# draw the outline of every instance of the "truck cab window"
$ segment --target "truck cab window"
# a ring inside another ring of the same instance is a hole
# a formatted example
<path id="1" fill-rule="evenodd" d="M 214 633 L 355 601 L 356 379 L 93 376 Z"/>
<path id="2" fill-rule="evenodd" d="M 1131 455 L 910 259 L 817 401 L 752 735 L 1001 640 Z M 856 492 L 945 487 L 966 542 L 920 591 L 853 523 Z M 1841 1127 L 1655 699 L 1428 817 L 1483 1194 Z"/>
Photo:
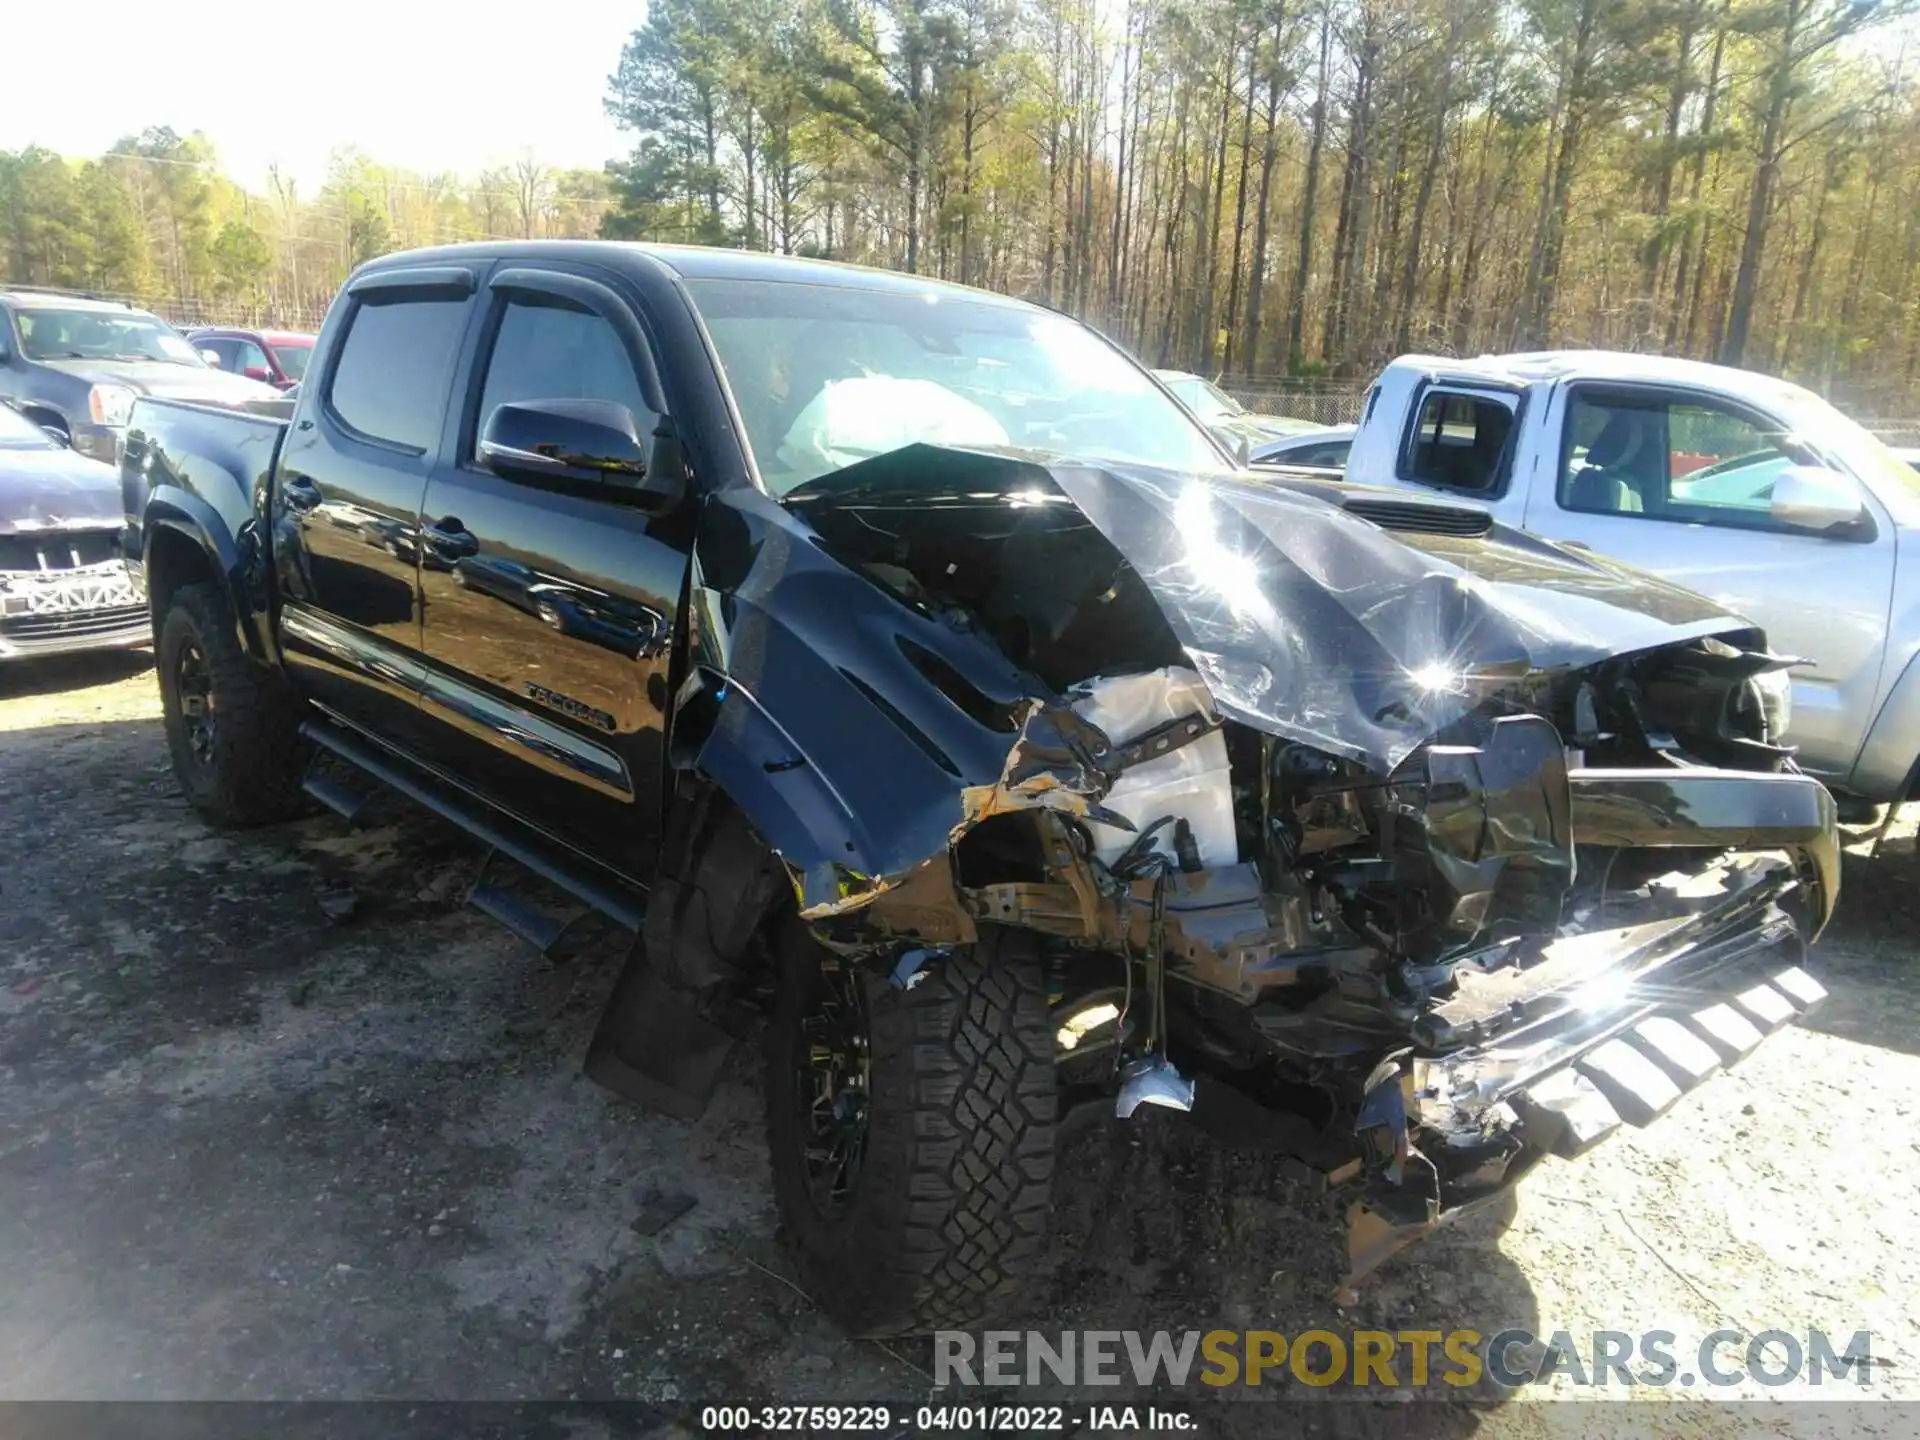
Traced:
<path id="1" fill-rule="evenodd" d="M 515 295 L 503 307 L 488 362 L 474 432 L 466 444 L 469 456 L 493 409 L 504 403 L 549 399 L 589 399 L 618 403 L 632 412 L 639 435 L 650 435 L 658 420 L 643 398 L 632 361 L 617 331 L 605 318 L 559 297 Z"/>
<path id="2" fill-rule="evenodd" d="M 1425 394 L 1407 452 L 1404 478 L 1421 483 L 1492 494 L 1500 489 L 1503 458 L 1515 418 L 1515 404 L 1510 398 L 1434 388 Z"/>
<path id="3" fill-rule="evenodd" d="M 1569 410 L 1558 488 L 1562 509 L 1592 513 L 1629 515 L 1680 522 L 1772 528 L 1770 509 L 1774 481 L 1795 459 L 1785 435 L 1742 414 L 1699 400 L 1607 395 L 1576 396 Z"/>
<path id="4" fill-rule="evenodd" d="M 336 417 L 362 436 L 424 453 L 435 446 L 466 312 L 464 300 L 408 298 L 357 303 L 329 382 L 327 400 Z"/>

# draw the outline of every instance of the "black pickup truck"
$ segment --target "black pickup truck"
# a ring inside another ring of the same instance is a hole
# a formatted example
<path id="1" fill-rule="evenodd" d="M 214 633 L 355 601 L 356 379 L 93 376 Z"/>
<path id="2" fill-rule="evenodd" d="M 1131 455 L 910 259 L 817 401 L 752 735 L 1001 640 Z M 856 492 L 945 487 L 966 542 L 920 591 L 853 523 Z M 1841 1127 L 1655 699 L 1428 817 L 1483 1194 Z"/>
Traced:
<path id="1" fill-rule="evenodd" d="M 731 1043 L 759 1026 L 776 1193 L 809 1290 L 850 1329 L 881 1334 L 979 1321 L 1044 1266 L 1055 1139 L 1067 1116 L 1165 1105 L 1346 1195 L 1354 1276 L 1450 1216 L 1500 1194 L 1546 1154 L 1576 1155 L 1625 1122 L 1643 1124 L 1823 995 L 1799 964 L 1838 893 L 1833 804 L 1777 742 L 1781 667 L 1755 629 L 1693 594 L 1441 504 L 1284 475 L 1253 481 L 1149 374 L 1095 333 L 1045 309 L 915 278 L 734 252 L 580 242 L 450 248 L 385 257 L 356 272 L 334 305 L 288 422 L 153 400 L 135 404 L 123 456 L 127 536 L 151 603 L 166 729 L 181 785 L 214 824 L 272 823 L 320 800 L 350 816 L 379 781 L 455 820 L 490 850 L 472 899 L 544 946 L 564 922 L 498 878 L 531 871 L 638 936 L 587 1059 L 589 1073 L 641 1101 L 696 1114 Z"/>

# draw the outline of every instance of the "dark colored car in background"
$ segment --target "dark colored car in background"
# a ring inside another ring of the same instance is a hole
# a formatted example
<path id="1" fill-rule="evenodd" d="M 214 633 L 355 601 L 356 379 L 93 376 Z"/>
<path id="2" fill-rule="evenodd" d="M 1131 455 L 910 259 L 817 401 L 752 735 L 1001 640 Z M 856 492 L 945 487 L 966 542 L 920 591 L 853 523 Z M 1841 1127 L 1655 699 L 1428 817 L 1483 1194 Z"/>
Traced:
<path id="1" fill-rule="evenodd" d="M 270 386 L 210 366 L 185 336 L 159 317 L 122 304 L 58 292 L 0 288 L 0 397 L 40 426 L 60 435 L 80 454 L 111 464 L 135 399 L 143 395 L 237 407 L 278 396 Z"/>
<path id="2" fill-rule="evenodd" d="M 1357 427 L 1350 424 L 1314 428 L 1297 434 L 1251 446 L 1247 456 L 1252 466 L 1275 466 L 1335 470 L 1344 470 Z"/>
<path id="3" fill-rule="evenodd" d="M 274 330 L 253 330 L 218 328 L 198 328 L 188 332 L 187 338 L 203 352 L 212 352 L 221 370 L 272 385 L 283 392 L 299 382 L 305 373 L 316 339 L 313 334 Z"/>
<path id="4" fill-rule="evenodd" d="M 111 467 L 78 454 L 10 406 L 0 402 L 0 662 L 79 650 L 129 647 L 150 639 L 147 609 L 120 556 L 121 496 L 118 475 Z"/>

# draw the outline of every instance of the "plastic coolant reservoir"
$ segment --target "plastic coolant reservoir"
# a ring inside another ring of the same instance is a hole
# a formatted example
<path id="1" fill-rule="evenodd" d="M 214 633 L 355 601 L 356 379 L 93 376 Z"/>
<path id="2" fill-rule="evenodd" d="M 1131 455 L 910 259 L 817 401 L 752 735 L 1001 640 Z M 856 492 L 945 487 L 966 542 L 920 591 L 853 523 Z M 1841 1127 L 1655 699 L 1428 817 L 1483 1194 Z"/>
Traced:
<path id="1" fill-rule="evenodd" d="M 1100 804 L 1134 823 L 1136 832 L 1096 823 L 1088 825 L 1100 859 L 1111 864 L 1136 840 L 1138 832 L 1166 814 L 1189 822 L 1202 865 L 1209 869 L 1239 862 L 1227 751 L 1223 732 L 1216 728 L 1197 741 L 1128 769 Z M 1097 679 L 1088 683 L 1072 709 L 1099 728 L 1117 745 L 1126 744 L 1168 722 L 1196 713 L 1212 717 L 1214 704 L 1198 673 L 1186 668 L 1168 668 L 1142 674 Z M 1154 833 L 1153 848 L 1176 860 L 1173 822 Z"/>

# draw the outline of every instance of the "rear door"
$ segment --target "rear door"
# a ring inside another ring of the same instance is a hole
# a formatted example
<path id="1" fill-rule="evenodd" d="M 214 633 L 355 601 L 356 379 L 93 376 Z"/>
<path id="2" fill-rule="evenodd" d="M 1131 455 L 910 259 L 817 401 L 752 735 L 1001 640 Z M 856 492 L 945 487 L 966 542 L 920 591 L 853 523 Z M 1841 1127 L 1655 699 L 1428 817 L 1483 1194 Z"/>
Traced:
<path id="1" fill-rule="evenodd" d="M 1557 397 L 1558 470 L 1532 489 L 1526 527 L 1550 539 L 1585 545 L 1705 594 L 1764 627 L 1773 650 L 1813 662 L 1794 671 L 1793 735 L 1808 770 L 1845 774 L 1858 750 L 1879 679 L 1893 578 L 1892 531 L 1885 517 L 1845 533 L 1808 533 L 1775 520 L 1770 511 L 1773 479 L 1796 459 L 1796 445 L 1771 418 L 1719 396 L 1665 387 L 1577 383 Z M 1862 486 L 1862 498 L 1876 515 L 1879 508 Z"/>
<path id="2" fill-rule="evenodd" d="M 615 276 L 557 264 L 498 270 L 487 288 L 450 466 L 435 475 L 425 494 L 421 551 L 425 620 L 424 711 L 443 728 L 435 746 L 494 803 L 629 876 L 647 873 L 658 816 L 671 637 L 690 552 L 690 508 L 659 517 L 609 498 L 607 488 L 493 473 L 477 456 L 477 441 L 492 410 L 503 402 L 587 398 L 628 407 L 639 435 L 652 436 L 665 404 L 657 353 L 637 297 Z"/>
<path id="3" fill-rule="evenodd" d="M 466 267 L 386 268 L 360 276 L 336 305 L 325 343 L 324 370 L 301 403 L 283 448 L 273 495 L 274 546 L 283 598 L 281 632 L 288 664 L 301 688 L 340 717 L 404 745 L 422 733 L 417 707 L 421 615 L 417 577 L 419 512 L 428 481 L 441 465 L 456 359 L 475 306 L 478 274 Z"/>

